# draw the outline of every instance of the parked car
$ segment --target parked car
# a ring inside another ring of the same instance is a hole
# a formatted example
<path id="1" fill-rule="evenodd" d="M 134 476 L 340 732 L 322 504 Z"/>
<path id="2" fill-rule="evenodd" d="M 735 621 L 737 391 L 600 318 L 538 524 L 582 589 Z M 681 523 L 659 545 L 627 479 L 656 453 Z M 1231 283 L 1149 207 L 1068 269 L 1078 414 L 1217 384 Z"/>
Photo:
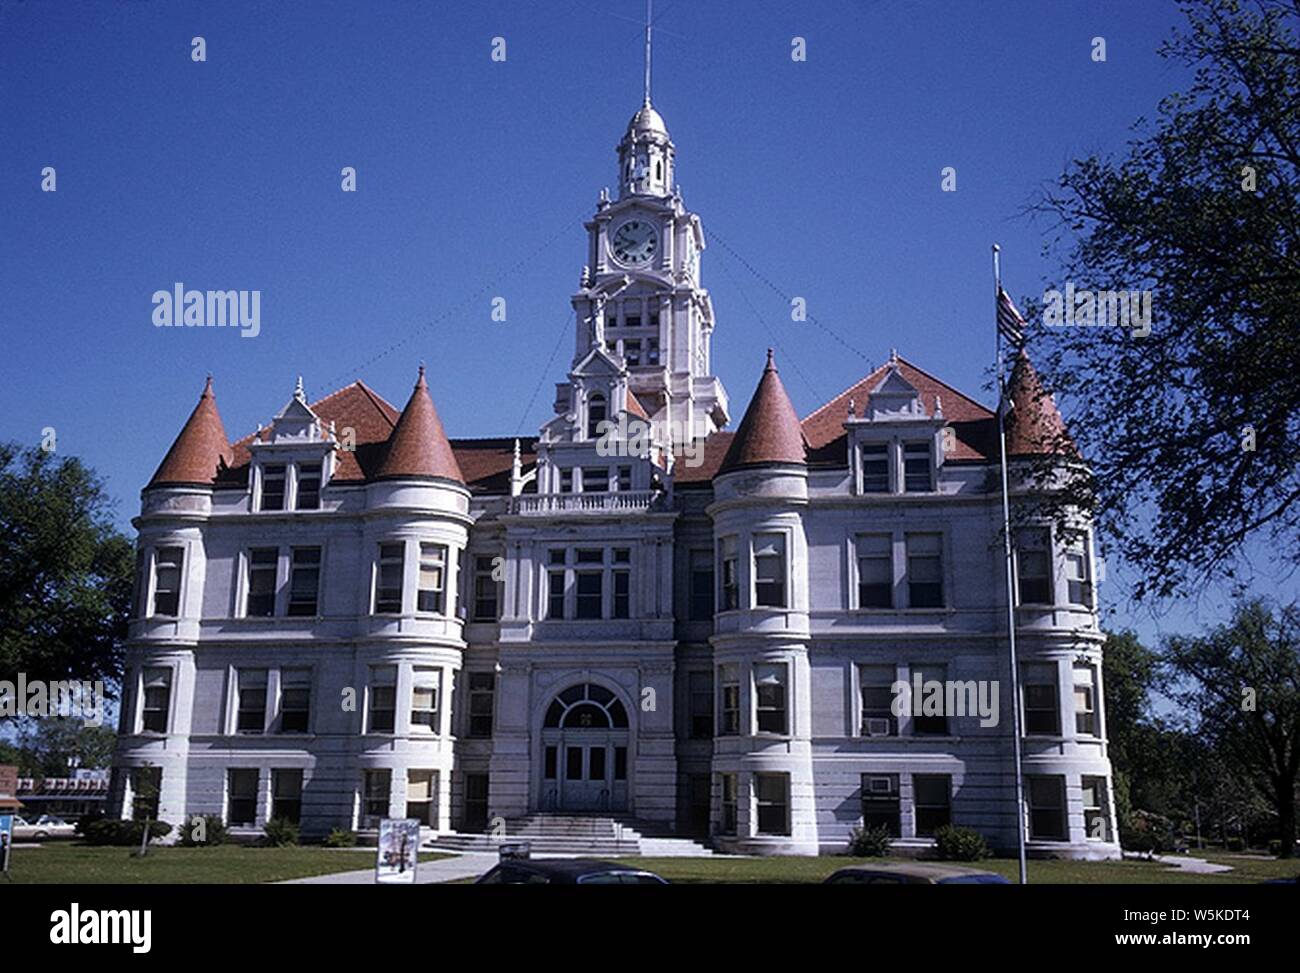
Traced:
<path id="1" fill-rule="evenodd" d="M 1006 878 L 997 873 L 948 864 L 919 862 L 851 866 L 840 869 L 827 878 L 823 884 L 1011 884 Z"/>
<path id="2" fill-rule="evenodd" d="M 650 872 L 612 862 L 588 859 L 531 859 L 513 858 L 502 861 L 479 879 L 475 884 L 633 884 L 648 885 L 669 884 L 666 880 Z"/>
<path id="3" fill-rule="evenodd" d="M 25 840 L 44 840 L 48 838 L 70 838 L 75 836 L 75 825 L 55 816 L 42 815 L 32 821 L 16 816 L 13 823 L 13 837 L 14 841 Z"/>

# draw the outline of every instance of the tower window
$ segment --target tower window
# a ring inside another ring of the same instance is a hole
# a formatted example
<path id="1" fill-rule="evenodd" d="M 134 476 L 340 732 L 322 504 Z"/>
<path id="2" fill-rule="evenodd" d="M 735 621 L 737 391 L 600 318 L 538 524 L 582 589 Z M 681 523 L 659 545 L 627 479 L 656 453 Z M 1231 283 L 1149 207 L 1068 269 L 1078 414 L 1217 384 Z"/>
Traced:
<path id="1" fill-rule="evenodd" d="M 624 342 L 624 356 L 626 363 L 629 367 L 639 366 L 641 362 L 641 343 L 638 339 Z"/>
<path id="2" fill-rule="evenodd" d="M 607 409 L 605 397 L 597 392 L 591 395 L 588 400 L 588 438 L 594 439 L 600 436 L 600 425 L 607 419 Z"/>
<path id="3" fill-rule="evenodd" d="M 651 365 L 658 365 L 660 360 L 659 349 L 659 342 L 657 338 L 649 338 L 646 343 L 646 355 L 647 363 Z"/>
<path id="4" fill-rule="evenodd" d="M 183 551 L 180 547 L 159 548 L 155 553 L 154 570 L 154 586 L 151 616 L 174 616 L 178 615 Z"/>
<path id="5" fill-rule="evenodd" d="M 625 322 L 626 327 L 633 328 L 639 327 L 641 324 L 641 318 L 639 314 L 637 315 L 626 315 Z"/>

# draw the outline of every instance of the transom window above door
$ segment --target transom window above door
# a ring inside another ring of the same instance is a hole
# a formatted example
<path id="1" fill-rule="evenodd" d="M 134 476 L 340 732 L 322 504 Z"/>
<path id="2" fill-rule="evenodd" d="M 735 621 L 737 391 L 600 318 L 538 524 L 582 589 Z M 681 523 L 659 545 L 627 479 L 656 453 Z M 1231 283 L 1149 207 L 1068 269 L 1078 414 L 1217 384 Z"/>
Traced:
<path id="1" fill-rule="evenodd" d="M 549 728 L 583 729 L 590 728 L 596 729 L 627 728 L 628 722 L 625 708 L 612 692 L 599 685 L 587 683 L 571 687 L 557 696 L 548 709 L 543 726 Z"/>

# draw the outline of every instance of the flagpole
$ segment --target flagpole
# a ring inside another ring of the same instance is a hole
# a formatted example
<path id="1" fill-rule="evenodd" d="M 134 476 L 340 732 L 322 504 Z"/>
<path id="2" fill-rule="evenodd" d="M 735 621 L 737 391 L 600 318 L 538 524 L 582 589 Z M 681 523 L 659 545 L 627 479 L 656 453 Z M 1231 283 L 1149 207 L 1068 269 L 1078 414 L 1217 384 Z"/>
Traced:
<path id="1" fill-rule="evenodd" d="M 1027 884 L 1026 838 L 1025 833 L 1024 784 L 1021 755 L 1020 700 L 1016 643 L 1015 599 L 1005 426 L 1005 411 L 1004 364 L 1002 344 L 1002 328 L 996 324 L 1002 290 L 1000 279 L 1000 247 L 995 243 L 992 247 L 993 270 L 995 282 L 995 316 L 997 387 L 998 399 L 997 412 L 999 437 L 1006 589 L 1006 599 L 1012 707 L 1013 737 L 1012 746 L 1014 758 L 1017 843 L 1020 885 Z"/>

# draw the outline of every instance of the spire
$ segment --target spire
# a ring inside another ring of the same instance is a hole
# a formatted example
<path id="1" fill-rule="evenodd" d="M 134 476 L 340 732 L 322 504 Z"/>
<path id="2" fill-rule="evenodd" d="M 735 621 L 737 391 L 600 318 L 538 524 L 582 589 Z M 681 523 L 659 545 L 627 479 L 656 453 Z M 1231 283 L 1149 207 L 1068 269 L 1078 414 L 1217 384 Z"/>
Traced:
<path id="1" fill-rule="evenodd" d="M 294 395 L 294 399 L 305 404 L 306 398 L 302 375 L 298 375 Z"/>
<path id="2" fill-rule="evenodd" d="M 439 478 L 464 483 L 464 479 L 428 391 L 424 365 L 420 364 L 416 385 L 397 423 L 388 439 L 387 452 L 375 478 L 380 479 L 403 478 Z"/>
<path id="3" fill-rule="evenodd" d="M 644 107 L 651 107 L 651 75 L 652 53 L 652 10 L 653 0 L 647 0 L 647 6 L 645 32 L 645 67 L 644 90 Z"/>
<path id="4" fill-rule="evenodd" d="M 800 423 L 782 383 L 775 365 L 773 351 L 769 347 L 765 369 L 736 434 L 718 471 L 724 473 L 747 467 L 774 464 L 793 464 L 802 465 L 806 463 L 805 445 Z"/>
<path id="5" fill-rule="evenodd" d="M 1069 434 L 1052 396 L 1047 392 L 1023 348 L 1016 358 L 1007 386 L 1006 397 L 1012 406 L 1006 420 L 1006 448 L 1008 456 L 1045 455 L 1059 455 L 1078 456 L 1077 448 Z"/>
<path id="6" fill-rule="evenodd" d="M 219 470 L 230 464 L 232 457 L 230 445 L 216 405 L 211 374 L 209 374 L 198 403 L 149 483 L 146 489 L 163 486 L 192 485 L 206 486 L 211 485 Z"/>

